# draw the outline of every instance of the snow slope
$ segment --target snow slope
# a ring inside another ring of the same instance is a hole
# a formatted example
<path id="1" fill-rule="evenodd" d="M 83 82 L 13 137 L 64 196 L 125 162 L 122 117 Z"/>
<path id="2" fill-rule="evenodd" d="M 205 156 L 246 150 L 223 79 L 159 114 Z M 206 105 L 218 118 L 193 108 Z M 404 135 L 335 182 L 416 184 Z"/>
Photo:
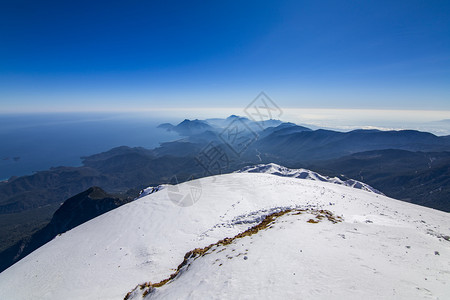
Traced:
<path id="1" fill-rule="evenodd" d="M 324 176 L 313 171 L 306 169 L 291 169 L 272 163 L 268 164 L 261 164 L 253 166 L 249 166 L 235 172 L 238 173 L 263 173 L 276 175 L 280 176 L 289 177 L 319 181 L 327 182 L 351 187 L 364 190 L 369 192 L 373 192 L 378 194 L 385 195 L 369 185 L 362 182 L 356 180 L 350 179 L 344 181 L 336 177 L 332 177 Z"/>
<path id="2" fill-rule="evenodd" d="M 145 299 L 322 299 L 326 297 L 337 299 L 447 299 L 450 294 L 450 222 L 449 214 L 395 200 L 381 195 L 331 183 L 255 173 L 235 173 L 198 179 L 194 187 L 201 187 L 201 196 L 192 206 L 179 206 L 173 200 L 167 188 L 139 199 L 98 217 L 59 236 L 0 274 L 0 299 L 122 299 L 139 284 L 146 282 L 158 283 L 172 275 L 189 251 L 216 243 L 226 237 L 233 237 L 256 225 L 268 215 L 288 209 L 294 210 L 278 217 L 266 228 L 251 235 L 234 239 L 231 243 L 212 247 L 202 255 L 190 258 L 174 279 L 146 294 Z M 336 223 L 317 216 L 320 209 L 329 210 L 338 221 L 341 216 L 344 221 Z M 178 193 L 191 193 L 193 181 L 177 185 Z M 146 289 L 137 288 L 130 299 L 141 299 Z"/>

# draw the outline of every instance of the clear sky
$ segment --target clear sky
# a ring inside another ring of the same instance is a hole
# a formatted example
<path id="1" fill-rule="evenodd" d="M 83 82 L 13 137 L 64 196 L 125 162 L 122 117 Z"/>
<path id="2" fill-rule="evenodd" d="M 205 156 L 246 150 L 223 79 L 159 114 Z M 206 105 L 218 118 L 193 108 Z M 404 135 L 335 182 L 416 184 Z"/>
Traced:
<path id="1" fill-rule="evenodd" d="M 0 111 L 108 110 L 129 110 L 147 108 L 245 107 L 260 91 L 264 91 L 283 108 L 304 108 L 450 110 L 450 1 L 391 1 L 149 1 L 140 0 L 120 1 L 81 1 L 16 0 L 0 2 Z"/>

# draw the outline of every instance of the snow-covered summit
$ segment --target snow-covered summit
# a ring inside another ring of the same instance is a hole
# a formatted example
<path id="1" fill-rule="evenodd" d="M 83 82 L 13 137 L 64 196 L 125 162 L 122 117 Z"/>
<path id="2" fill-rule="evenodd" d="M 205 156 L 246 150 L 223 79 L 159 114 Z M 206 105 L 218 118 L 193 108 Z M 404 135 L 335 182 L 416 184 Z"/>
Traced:
<path id="1" fill-rule="evenodd" d="M 328 177 L 307 169 L 292 169 L 273 163 L 268 164 L 260 164 L 252 166 L 247 166 L 235 172 L 238 173 L 263 173 L 281 176 L 319 181 L 342 185 L 371 192 L 378 194 L 383 195 L 383 193 L 374 188 L 367 184 L 356 180 L 350 179 L 344 181 L 336 177 Z"/>
<path id="2" fill-rule="evenodd" d="M 198 200 L 189 206 L 180 206 L 171 198 L 174 192 L 168 188 L 150 194 L 91 220 L 57 237 L 0 274 L 0 299 L 139 299 L 427 299 L 446 299 L 450 293 L 450 214 L 391 199 L 382 195 L 330 183 L 256 173 L 233 173 L 208 177 L 176 185 L 177 195 L 189 194 L 193 188 L 202 190 Z"/>

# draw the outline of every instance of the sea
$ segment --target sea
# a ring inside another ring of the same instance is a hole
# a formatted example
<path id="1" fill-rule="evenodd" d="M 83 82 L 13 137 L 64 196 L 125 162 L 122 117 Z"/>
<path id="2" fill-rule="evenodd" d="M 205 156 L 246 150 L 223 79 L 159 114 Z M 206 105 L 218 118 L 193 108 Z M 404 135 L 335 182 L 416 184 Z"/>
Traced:
<path id="1" fill-rule="evenodd" d="M 28 175 L 59 166 L 82 166 L 82 157 L 106 151 L 119 146 L 154 148 L 159 146 L 163 142 L 171 141 L 181 138 L 176 133 L 157 128 L 159 124 L 166 122 L 177 124 L 180 120 L 166 116 L 162 117 L 149 114 L 90 113 L 49 113 L 45 114 L 6 114 L 0 115 L 0 181 L 4 181 L 14 176 Z"/>

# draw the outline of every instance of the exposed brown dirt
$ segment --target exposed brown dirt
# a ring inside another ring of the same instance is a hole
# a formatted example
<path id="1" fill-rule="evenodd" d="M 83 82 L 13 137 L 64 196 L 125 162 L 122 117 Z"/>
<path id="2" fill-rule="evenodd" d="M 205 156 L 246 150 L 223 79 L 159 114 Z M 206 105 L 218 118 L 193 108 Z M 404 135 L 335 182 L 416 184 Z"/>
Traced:
<path id="1" fill-rule="evenodd" d="M 231 238 L 227 237 L 214 243 L 202 248 L 196 248 L 186 253 L 183 260 L 169 277 L 156 283 L 146 282 L 137 286 L 124 297 L 124 300 L 128 300 L 132 293 L 135 289 L 146 290 L 142 293 L 144 298 L 152 289 L 160 287 L 172 280 L 179 274 L 182 268 L 188 264 L 191 258 L 194 259 L 206 255 L 209 250 L 215 246 L 225 246 L 230 244 L 237 239 L 238 239 L 255 234 L 264 229 L 271 228 L 274 221 L 281 216 L 293 212 L 294 215 L 298 215 L 307 212 L 316 215 L 316 220 L 310 219 L 306 222 L 311 223 L 318 223 L 325 218 L 334 224 L 342 221 L 342 217 L 333 215 L 333 213 L 327 210 L 315 210 L 293 209 L 287 209 L 282 211 L 276 212 L 266 216 L 260 223 Z"/>

